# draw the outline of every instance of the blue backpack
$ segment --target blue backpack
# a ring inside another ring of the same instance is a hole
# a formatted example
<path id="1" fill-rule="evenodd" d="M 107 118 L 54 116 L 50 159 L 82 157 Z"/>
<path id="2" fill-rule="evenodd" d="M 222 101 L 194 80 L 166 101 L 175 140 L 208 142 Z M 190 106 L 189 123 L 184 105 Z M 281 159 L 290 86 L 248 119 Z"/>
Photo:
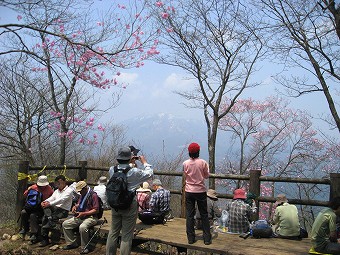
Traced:
<path id="1" fill-rule="evenodd" d="M 255 221 L 251 228 L 252 235 L 251 233 L 251 235 L 255 238 L 267 238 L 272 237 L 273 233 L 272 229 L 269 223 L 265 220 L 258 220 L 256 221 Z"/>
<path id="2" fill-rule="evenodd" d="M 27 210 L 34 210 L 41 209 L 42 195 L 42 193 L 36 190 L 32 189 L 30 189 L 27 194 L 27 196 L 25 202 L 24 208 Z"/>

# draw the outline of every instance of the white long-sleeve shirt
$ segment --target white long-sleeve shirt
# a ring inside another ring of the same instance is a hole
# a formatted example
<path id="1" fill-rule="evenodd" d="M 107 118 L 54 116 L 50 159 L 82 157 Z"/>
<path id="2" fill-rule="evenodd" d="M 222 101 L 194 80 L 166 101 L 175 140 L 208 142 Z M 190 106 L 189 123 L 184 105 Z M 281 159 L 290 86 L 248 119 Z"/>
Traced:
<path id="1" fill-rule="evenodd" d="M 67 186 L 62 190 L 56 189 L 52 195 L 52 196 L 45 200 L 49 202 L 51 206 L 54 206 L 70 211 L 72 204 L 73 193 L 74 191 L 72 187 Z"/>

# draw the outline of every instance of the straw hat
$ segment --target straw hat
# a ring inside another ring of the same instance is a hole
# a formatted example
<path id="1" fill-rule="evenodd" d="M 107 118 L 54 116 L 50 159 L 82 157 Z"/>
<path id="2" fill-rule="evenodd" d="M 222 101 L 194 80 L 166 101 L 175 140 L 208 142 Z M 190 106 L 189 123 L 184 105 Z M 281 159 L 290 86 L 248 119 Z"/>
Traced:
<path id="1" fill-rule="evenodd" d="M 143 182 L 143 183 L 142 187 L 139 188 L 135 191 L 138 192 L 151 192 L 150 187 L 148 182 Z"/>
<path id="2" fill-rule="evenodd" d="M 213 189 L 209 189 L 207 192 L 207 196 L 215 200 L 219 199 L 217 197 L 217 192 Z"/>
<path id="3" fill-rule="evenodd" d="M 37 184 L 39 186 L 45 186 L 49 185 L 49 184 L 47 176 L 43 175 L 42 175 L 38 177 Z"/>
<path id="4" fill-rule="evenodd" d="M 76 192 L 80 192 L 83 188 L 87 186 L 87 183 L 84 181 L 80 181 L 76 183 Z"/>
<path id="5" fill-rule="evenodd" d="M 276 198 L 275 206 L 276 204 L 276 206 L 279 205 L 283 203 L 287 203 L 288 201 L 285 194 L 278 194 Z"/>

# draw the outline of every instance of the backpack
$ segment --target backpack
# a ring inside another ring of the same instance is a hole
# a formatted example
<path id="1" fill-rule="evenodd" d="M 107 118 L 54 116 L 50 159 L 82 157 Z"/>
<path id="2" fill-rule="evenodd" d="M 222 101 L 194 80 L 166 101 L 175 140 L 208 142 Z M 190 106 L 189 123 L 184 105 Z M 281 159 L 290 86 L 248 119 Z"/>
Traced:
<path id="1" fill-rule="evenodd" d="M 254 222 L 254 223 L 251 227 L 252 236 L 255 238 L 267 238 L 272 237 L 273 233 L 272 229 L 269 223 L 265 220 L 258 220 Z"/>
<path id="2" fill-rule="evenodd" d="M 42 201 L 42 193 L 36 190 L 32 189 L 30 189 L 27 194 L 24 207 L 25 210 L 34 210 L 41 209 L 41 205 L 40 205 Z"/>
<path id="3" fill-rule="evenodd" d="M 104 208 L 102 200 L 95 191 L 92 190 L 92 192 L 97 194 L 98 199 L 99 203 L 99 212 L 97 214 L 98 219 L 102 218 L 104 210 Z M 92 196 L 94 194 L 91 194 L 91 198 Z"/>
<path id="4" fill-rule="evenodd" d="M 107 201 L 110 206 L 111 207 L 117 211 L 120 209 L 125 209 L 129 208 L 132 203 L 135 193 L 136 192 L 130 191 L 128 189 L 128 185 L 126 173 L 132 168 L 128 167 L 125 169 L 118 169 L 115 165 L 114 170 L 114 172 L 109 181 L 106 187 L 106 191 Z"/>
<path id="5" fill-rule="evenodd" d="M 166 223 L 165 212 L 156 212 L 148 210 L 144 210 L 138 213 L 138 217 L 143 223 L 148 225 L 157 224 L 164 224 Z"/>

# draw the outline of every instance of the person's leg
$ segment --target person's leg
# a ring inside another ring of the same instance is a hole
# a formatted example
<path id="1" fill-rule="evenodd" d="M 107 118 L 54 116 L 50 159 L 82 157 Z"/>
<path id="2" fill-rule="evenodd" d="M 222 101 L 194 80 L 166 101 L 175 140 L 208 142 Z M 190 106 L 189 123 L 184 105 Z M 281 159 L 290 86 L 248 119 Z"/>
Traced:
<path id="1" fill-rule="evenodd" d="M 82 223 L 80 224 L 79 229 L 80 236 L 81 240 L 81 245 L 82 249 L 86 246 L 90 239 L 90 236 L 89 229 L 97 224 L 98 220 L 97 218 L 90 217 L 85 219 L 84 219 Z"/>
<path id="2" fill-rule="evenodd" d="M 118 246 L 118 240 L 119 236 L 122 226 L 122 215 L 119 210 L 117 212 L 113 209 L 111 209 L 112 220 L 111 223 L 111 228 L 110 228 L 106 243 L 106 255 L 116 255 L 117 250 Z"/>
<path id="3" fill-rule="evenodd" d="M 40 220 L 42 218 L 42 214 L 39 212 L 31 212 L 29 216 L 30 234 L 30 240 L 33 244 L 38 242 L 39 228 L 39 218 Z"/>
<path id="4" fill-rule="evenodd" d="M 29 232 L 29 214 L 24 208 L 21 212 L 21 228 L 20 226 L 21 230 L 20 233 L 24 235 L 25 234 Z"/>
<path id="5" fill-rule="evenodd" d="M 195 228 L 194 230 L 195 222 L 195 218 L 194 220 L 195 212 L 195 200 L 194 193 L 185 192 L 186 200 L 186 230 L 188 241 L 190 244 L 195 242 Z"/>
<path id="6" fill-rule="evenodd" d="M 68 246 L 78 247 L 79 245 L 74 234 L 73 229 L 79 226 L 82 222 L 82 220 L 72 217 L 73 218 L 68 219 L 63 222 L 62 227 L 67 247 Z"/>
<path id="7" fill-rule="evenodd" d="M 45 246 L 49 244 L 49 240 L 48 236 L 49 232 L 50 229 L 48 224 L 49 220 L 49 218 L 51 215 L 52 214 L 51 207 L 47 208 L 44 208 L 44 216 L 42 218 L 42 226 L 41 230 L 42 242 L 40 244 L 41 246 Z"/>
<path id="8" fill-rule="evenodd" d="M 138 210 L 137 206 L 137 202 L 133 201 L 133 202 L 130 208 L 126 210 L 122 217 L 122 230 L 120 250 L 120 255 L 128 255 L 131 253 L 132 243 L 135 228 L 137 217 L 137 210 Z"/>
<path id="9" fill-rule="evenodd" d="M 203 235 L 204 243 L 206 244 L 210 244 L 211 242 L 211 237 L 210 226 L 207 209 L 207 196 L 205 192 L 203 193 L 197 193 L 196 196 L 197 203 L 198 209 L 200 213 L 202 225 Z"/>

